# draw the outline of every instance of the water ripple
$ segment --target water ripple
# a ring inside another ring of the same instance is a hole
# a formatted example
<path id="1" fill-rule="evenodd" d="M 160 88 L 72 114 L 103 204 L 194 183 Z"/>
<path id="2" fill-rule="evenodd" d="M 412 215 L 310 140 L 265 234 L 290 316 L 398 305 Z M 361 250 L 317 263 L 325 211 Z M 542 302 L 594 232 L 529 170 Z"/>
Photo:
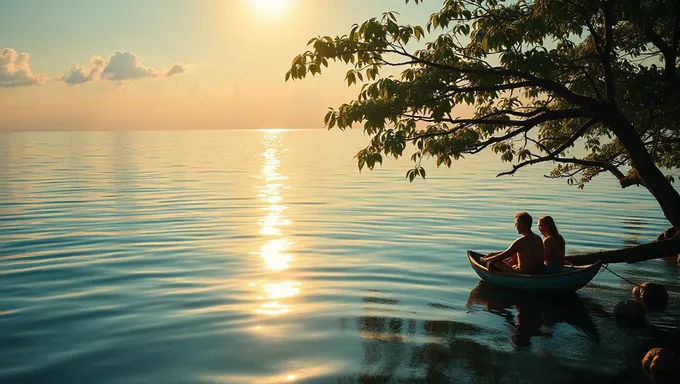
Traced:
<path id="1" fill-rule="evenodd" d="M 387 160 L 385 166 L 372 172 L 359 173 L 351 157 L 366 139 L 357 134 L 314 131 L 228 132 L 87 132 L 0 133 L 0 142 L 13 150 L 0 152 L 0 324 L 0 382 L 202 382 L 209 383 L 352 382 L 472 382 L 572 382 L 587 374 L 606 381 L 633 382 L 639 377 L 637 355 L 652 343 L 676 343 L 680 273 L 677 266 L 656 261 L 637 265 L 613 265 L 609 268 L 632 279 L 667 283 L 672 299 L 667 311 L 649 314 L 648 325 L 640 330 L 621 330 L 609 313 L 616 301 L 630 296 L 630 285 L 607 273 L 600 273 L 590 285 L 559 303 L 487 289 L 468 266 L 465 250 L 500 251 L 515 238 L 512 215 L 521 210 L 555 217 L 571 253 L 641 243 L 653 239 L 667 224 L 652 198 L 641 189 L 623 190 L 603 177 L 580 191 L 525 171 L 504 179 L 494 177 L 504 167 L 485 155 L 456 163 L 453 169 L 438 169 L 428 162 L 428 180 L 409 183 L 403 179 L 407 163 Z"/>

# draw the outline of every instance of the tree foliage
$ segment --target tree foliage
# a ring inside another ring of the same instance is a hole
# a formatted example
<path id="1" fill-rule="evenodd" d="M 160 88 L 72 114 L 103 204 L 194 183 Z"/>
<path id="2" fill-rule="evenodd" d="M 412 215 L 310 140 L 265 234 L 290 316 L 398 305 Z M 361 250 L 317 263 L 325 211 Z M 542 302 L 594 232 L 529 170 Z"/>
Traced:
<path id="1" fill-rule="evenodd" d="M 680 63 L 678 59 L 680 44 L 680 0 L 445 0 L 441 10 L 431 15 L 425 26 L 401 25 L 394 11 L 352 26 L 346 35 L 314 37 L 307 43 L 310 49 L 295 57 L 285 80 L 319 74 L 332 60 L 350 65 L 345 78 L 348 85 L 363 83 L 356 99 L 329 110 L 324 119 L 326 127 L 344 129 L 361 124 L 370 138 L 368 146 L 357 153 L 358 166 L 372 168 L 386 156 L 401 157 L 408 145 L 412 145 L 414 167 L 407 172 L 408 179 L 427 175 L 421 164 L 422 158 L 435 157 L 437 166 L 451 166 L 453 160 L 490 149 L 512 168 L 502 174 L 511 174 L 524 167 L 545 162 L 556 164 L 549 177 L 563 178 L 580 187 L 604 171 L 613 174 L 622 186 L 645 185 L 660 202 L 667 217 L 670 209 L 680 210 L 680 199 L 659 180 L 659 169 L 673 170 L 680 165 Z M 402 70 L 399 76 L 380 76 L 387 67 Z M 569 152 L 577 144 L 586 150 L 585 155 L 575 156 Z"/>

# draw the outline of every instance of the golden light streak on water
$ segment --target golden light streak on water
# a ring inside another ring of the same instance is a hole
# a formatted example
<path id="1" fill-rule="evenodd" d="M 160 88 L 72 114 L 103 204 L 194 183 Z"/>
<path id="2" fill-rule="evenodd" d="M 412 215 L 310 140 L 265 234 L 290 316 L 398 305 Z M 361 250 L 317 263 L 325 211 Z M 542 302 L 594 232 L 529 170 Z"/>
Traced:
<path id="1" fill-rule="evenodd" d="M 301 292 L 299 287 L 300 283 L 288 281 L 279 283 L 267 284 L 266 283 L 263 287 L 266 292 L 270 298 L 275 299 L 291 297 Z"/>
<path id="2" fill-rule="evenodd" d="M 259 255 L 264 261 L 264 265 L 267 269 L 276 273 L 275 278 L 289 268 L 294 258 L 287 252 L 292 244 L 282 231 L 282 227 L 291 225 L 292 221 L 284 217 L 284 212 L 288 208 L 283 202 L 281 191 L 287 188 L 284 182 L 289 178 L 279 172 L 281 161 L 280 157 L 283 146 L 281 142 L 281 132 L 271 131 L 264 131 L 262 136 L 265 149 L 262 155 L 264 161 L 259 179 L 263 181 L 263 185 L 259 186 L 258 196 L 264 204 L 263 211 L 267 212 L 265 217 L 260 222 L 261 227 L 259 234 L 264 237 L 264 242 L 261 246 Z M 256 309 L 257 313 L 273 316 L 290 312 L 290 305 L 280 301 L 296 295 L 300 292 L 300 283 L 294 282 L 288 279 L 282 279 L 280 282 L 266 283 L 262 285 L 268 300 Z M 257 296 L 258 300 L 264 300 L 264 296 Z"/>

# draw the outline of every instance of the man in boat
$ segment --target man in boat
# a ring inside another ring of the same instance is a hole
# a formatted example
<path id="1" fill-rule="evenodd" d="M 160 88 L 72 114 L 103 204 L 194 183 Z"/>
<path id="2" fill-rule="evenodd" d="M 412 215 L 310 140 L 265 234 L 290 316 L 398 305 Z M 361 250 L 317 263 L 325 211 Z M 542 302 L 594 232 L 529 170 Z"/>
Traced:
<path id="1" fill-rule="evenodd" d="M 532 217 L 526 212 L 520 212 L 515 215 L 515 226 L 517 231 L 521 236 L 512 243 L 509 248 L 501 252 L 493 252 L 484 257 L 480 258 L 481 262 L 486 264 L 490 271 L 494 270 L 507 273 L 535 274 L 539 274 L 543 272 L 544 258 L 544 251 L 542 238 L 531 231 L 532 221 Z M 502 261 L 509 258 L 516 261 L 516 265 L 509 265 Z"/>

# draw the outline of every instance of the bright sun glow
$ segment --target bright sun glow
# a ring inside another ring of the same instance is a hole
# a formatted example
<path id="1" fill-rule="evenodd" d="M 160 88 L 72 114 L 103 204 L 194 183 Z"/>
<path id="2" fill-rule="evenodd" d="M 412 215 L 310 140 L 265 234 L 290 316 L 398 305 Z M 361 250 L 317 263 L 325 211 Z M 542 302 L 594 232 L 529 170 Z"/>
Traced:
<path id="1" fill-rule="evenodd" d="M 276 15 L 281 14 L 284 10 L 288 1 L 289 0 L 251 0 L 254 6 L 258 12 L 268 15 Z"/>

